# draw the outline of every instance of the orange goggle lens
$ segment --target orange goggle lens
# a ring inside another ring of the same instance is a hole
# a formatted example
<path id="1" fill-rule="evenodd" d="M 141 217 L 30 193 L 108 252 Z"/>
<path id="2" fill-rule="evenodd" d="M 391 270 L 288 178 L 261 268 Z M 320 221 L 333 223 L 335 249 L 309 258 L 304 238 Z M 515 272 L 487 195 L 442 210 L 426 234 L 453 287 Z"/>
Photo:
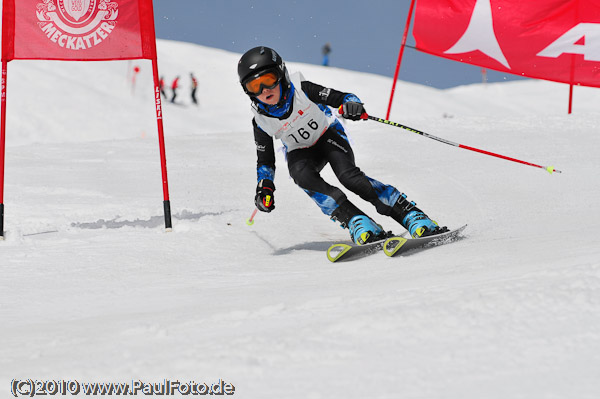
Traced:
<path id="1" fill-rule="evenodd" d="M 278 76 L 274 72 L 269 72 L 254 79 L 244 84 L 249 93 L 259 95 L 265 88 L 270 89 L 274 88 L 278 84 L 279 80 Z"/>

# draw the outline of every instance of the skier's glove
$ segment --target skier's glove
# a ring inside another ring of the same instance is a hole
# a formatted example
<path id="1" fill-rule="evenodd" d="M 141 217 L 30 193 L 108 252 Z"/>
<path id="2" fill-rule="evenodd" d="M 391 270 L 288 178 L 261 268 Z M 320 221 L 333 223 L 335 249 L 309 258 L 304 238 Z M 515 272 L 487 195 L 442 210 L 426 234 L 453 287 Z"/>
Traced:
<path id="1" fill-rule="evenodd" d="M 342 104 L 342 117 L 352 120 L 360 120 L 362 114 L 366 113 L 362 103 L 350 101 Z"/>
<path id="2" fill-rule="evenodd" d="M 257 209 L 263 212 L 270 212 L 275 209 L 274 200 L 274 195 L 275 187 L 273 181 L 266 179 L 262 179 L 258 184 L 256 190 L 255 202 Z"/>

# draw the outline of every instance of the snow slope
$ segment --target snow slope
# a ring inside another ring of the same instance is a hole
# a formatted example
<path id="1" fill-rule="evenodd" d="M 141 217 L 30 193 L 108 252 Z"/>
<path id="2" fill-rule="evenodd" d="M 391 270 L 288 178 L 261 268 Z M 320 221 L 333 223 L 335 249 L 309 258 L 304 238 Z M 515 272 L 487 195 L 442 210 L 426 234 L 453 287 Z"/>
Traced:
<path id="1" fill-rule="evenodd" d="M 200 79 L 198 108 L 190 105 L 187 85 L 180 90 L 178 105 L 164 103 L 166 143 L 174 231 L 164 233 L 161 178 L 149 62 L 78 63 L 14 61 L 9 64 L 5 204 L 6 241 L 0 242 L 0 398 L 9 397 L 11 379 L 44 379 L 110 382 L 184 380 L 212 383 L 221 379 L 235 385 L 235 398 L 597 398 L 600 391 L 600 289 L 599 205 L 600 91 L 576 87 L 573 115 L 566 115 L 568 86 L 536 80 L 438 90 L 399 81 L 391 119 L 449 140 L 562 170 L 557 174 L 448 146 L 406 131 L 373 122 L 345 122 L 361 168 L 369 175 L 399 188 L 439 222 L 454 227 L 468 222 L 463 241 L 404 257 L 389 259 L 382 254 L 351 263 L 331 264 L 324 254 L 331 241 L 348 240 L 348 234 L 330 221 L 289 179 L 282 153 L 278 153 L 276 211 L 257 215 L 254 226 L 244 224 L 252 212 L 255 183 L 255 156 L 248 101 L 237 83 L 236 65 L 240 55 L 189 44 L 159 40 L 159 65 L 168 83 L 179 73 L 185 86 L 192 70 Z M 301 70 L 308 80 L 359 94 L 371 114 L 384 117 L 391 85 L 389 78 L 339 69 L 290 63 L 290 71 Z M 403 229 L 355 197 L 350 197 L 387 229 Z M 133 91 L 127 73 L 135 65 L 142 67 Z M 323 176 L 335 183 L 329 168 Z"/>

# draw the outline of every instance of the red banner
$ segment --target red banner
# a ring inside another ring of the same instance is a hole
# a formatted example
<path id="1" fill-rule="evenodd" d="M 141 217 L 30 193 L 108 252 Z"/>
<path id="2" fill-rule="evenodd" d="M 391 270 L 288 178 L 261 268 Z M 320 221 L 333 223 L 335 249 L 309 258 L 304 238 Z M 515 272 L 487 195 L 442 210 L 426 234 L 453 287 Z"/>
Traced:
<path id="1" fill-rule="evenodd" d="M 542 1 L 512 0 L 417 0 L 413 33 L 419 50 L 439 56 L 466 63 L 513 74 L 573 84 L 600 87 L 600 0 L 546 0 Z"/>
<path id="2" fill-rule="evenodd" d="M 137 59 L 142 58 L 151 59 L 155 58 L 155 39 L 152 0 L 3 0 L 3 17 L 2 32 L 3 48 L 2 59 L 6 61 L 18 59 L 75 60 L 79 61 L 98 60 Z"/>

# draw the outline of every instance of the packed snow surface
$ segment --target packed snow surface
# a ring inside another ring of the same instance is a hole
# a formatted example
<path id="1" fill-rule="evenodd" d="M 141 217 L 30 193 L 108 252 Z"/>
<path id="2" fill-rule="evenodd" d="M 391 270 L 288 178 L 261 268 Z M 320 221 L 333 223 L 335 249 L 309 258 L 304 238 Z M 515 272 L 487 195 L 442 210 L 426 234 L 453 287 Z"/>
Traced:
<path id="1" fill-rule="evenodd" d="M 245 225 L 255 207 L 256 161 L 249 102 L 236 80 L 238 54 L 177 42 L 159 41 L 159 66 L 168 86 L 178 74 L 182 84 L 176 104 L 164 103 L 165 137 L 173 231 L 165 233 L 161 171 L 150 61 L 69 62 L 15 61 L 9 62 L 5 180 L 5 240 L 0 242 L 0 397 L 9 398 L 12 379 L 73 380 L 80 382 L 161 382 L 166 379 L 210 384 L 222 380 L 235 386 L 234 398 L 487 398 L 598 398 L 600 394 L 600 183 L 600 90 L 576 86 L 572 115 L 567 115 L 568 85 L 533 80 L 457 87 L 445 91 L 399 81 L 390 119 L 447 140 L 561 170 L 559 174 L 446 145 L 402 129 L 371 121 L 345 122 L 359 165 L 367 175 L 398 188 L 440 224 L 452 227 L 468 224 L 461 241 L 394 259 L 379 253 L 351 263 L 330 263 L 324 253 L 331 243 L 349 240 L 347 232 L 329 220 L 289 177 L 283 154 L 277 151 L 276 211 L 257 214 L 253 226 Z M 289 62 L 289 71 L 302 71 L 307 80 L 359 95 L 371 115 L 385 117 L 392 80 L 383 76 Z M 349 197 L 387 229 L 402 233 L 403 228 L 354 195 Z M 189 96 L 190 71 L 199 78 L 198 106 L 192 105 Z M 323 174 L 330 183 L 340 186 L 328 166 Z M 132 85 L 134 66 L 142 68 Z"/>

